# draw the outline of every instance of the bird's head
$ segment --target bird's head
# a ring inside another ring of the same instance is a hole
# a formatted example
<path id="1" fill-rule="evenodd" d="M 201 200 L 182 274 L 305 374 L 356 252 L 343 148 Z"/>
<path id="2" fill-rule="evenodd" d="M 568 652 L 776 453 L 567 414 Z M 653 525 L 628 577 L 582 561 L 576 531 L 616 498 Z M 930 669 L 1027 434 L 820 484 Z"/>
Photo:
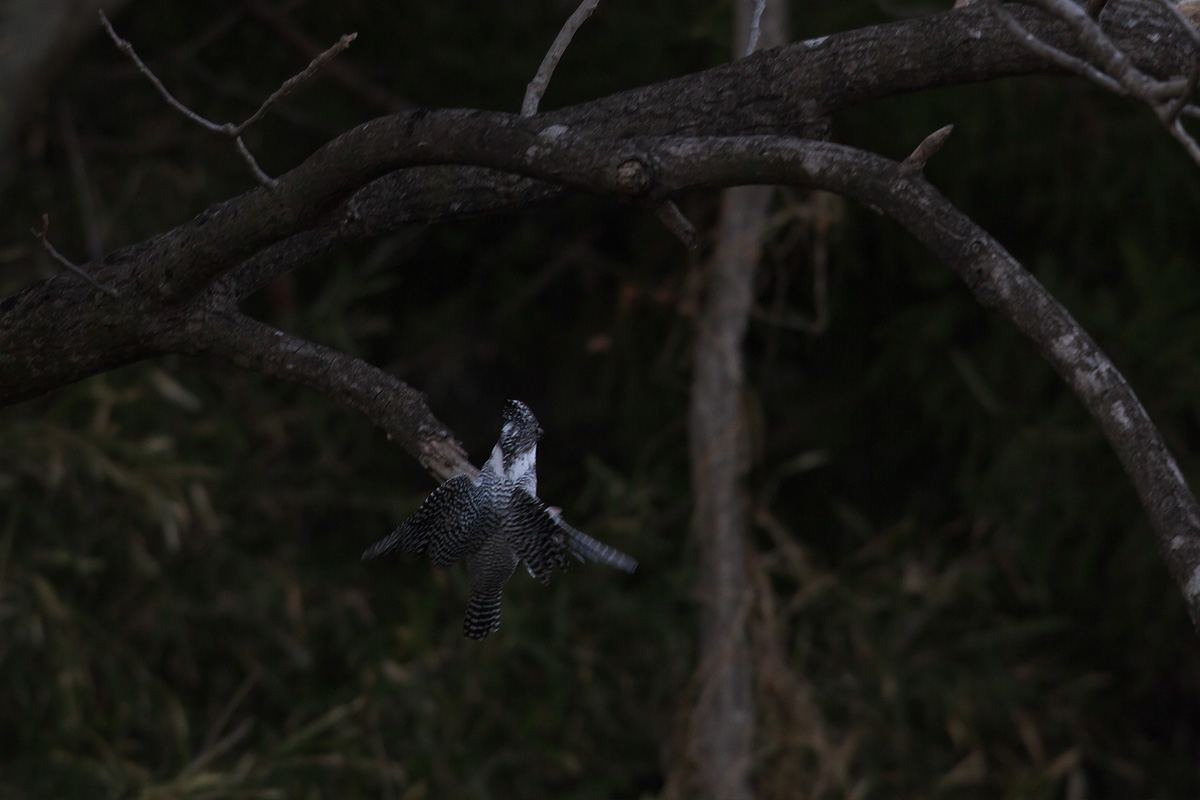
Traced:
<path id="1" fill-rule="evenodd" d="M 505 403 L 503 414 L 507 429 L 509 422 L 513 425 L 512 430 L 527 436 L 532 435 L 535 441 L 543 435 L 544 431 L 531 411 L 523 402 L 516 400 L 510 400 Z"/>
<path id="2" fill-rule="evenodd" d="M 525 404 L 516 400 L 510 400 L 505 405 L 503 413 L 504 423 L 501 433 L 499 444 L 504 460 L 506 473 L 510 470 L 518 459 L 529 456 L 536 446 L 537 442 L 544 433 L 536 418 Z"/>

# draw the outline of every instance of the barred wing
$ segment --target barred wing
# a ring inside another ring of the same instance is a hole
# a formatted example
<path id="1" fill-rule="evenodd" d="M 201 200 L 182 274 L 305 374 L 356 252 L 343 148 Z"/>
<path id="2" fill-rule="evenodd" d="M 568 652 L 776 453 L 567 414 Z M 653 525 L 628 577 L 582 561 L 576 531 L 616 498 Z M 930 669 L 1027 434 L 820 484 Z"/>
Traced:
<path id="1" fill-rule="evenodd" d="M 546 504 L 522 488 L 514 492 L 506 519 L 506 533 L 519 560 L 524 563 L 531 575 L 543 583 L 547 583 L 554 568 L 564 569 L 568 564 L 565 538 Z"/>
<path id="2" fill-rule="evenodd" d="M 413 514 L 389 535 L 366 550 L 363 555 L 364 560 L 380 557 L 398 549 L 413 556 L 428 554 L 435 565 L 444 569 L 480 545 L 481 537 L 480 527 L 482 512 L 478 488 L 468 476 L 459 473 L 436 488 Z"/>
<path id="3" fill-rule="evenodd" d="M 560 508 L 547 506 L 543 501 L 525 491 L 517 491 L 512 500 L 508 518 L 514 550 L 533 576 L 545 583 L 554 568 L 562 569 L 569 565 L 567 554 L 572 555 L 581 561 L 594 561 L 631 573 L 637 568 L 637 561 L 628 555 L 581 532 L 563 521 Z"/>

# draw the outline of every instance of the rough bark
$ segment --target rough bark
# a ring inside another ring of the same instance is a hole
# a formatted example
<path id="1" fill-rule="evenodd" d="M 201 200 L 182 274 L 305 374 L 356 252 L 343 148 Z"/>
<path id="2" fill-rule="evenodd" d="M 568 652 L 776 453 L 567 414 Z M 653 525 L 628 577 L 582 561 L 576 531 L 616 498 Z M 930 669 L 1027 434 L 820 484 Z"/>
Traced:
<path id="1" fill-rule="evenodd" d="M 1027 334 L 1101 424 L 1145 504 L 1167 563 L 1184 593 L 1194 623 L 1200 623 L 1200 510 L 1159 435 L 1127 383 L 1060 305 L 992 239 L 925 183 L 917 169 L 849 148 L 791 137 L 818 124 L 824 112 L 901 92 L 1059 68 L 1015 41 L 983 5 L 802 42 L 692 75 L 535 117 L 477 111 L 412 111 L 372 120 L 336 138 L 277 182 L 215 205 L 172 230 L 83 266 L 115 296 L 67 272 L 0 300 L 0 404 L 11 403 L 115 367 L 169 351 L 224 358 L 313 387 L 370 416 L 438 478 L 471 468 L 449 431 L 432 416 L 421 394 L 366 363 L 269 331 L 238 315 L 236 301 L 254 288 L 335 246 L 416 222 L 525 207 L 573 187 L 656 209 L 679 190 L 782 183 L 841 192 L 896 218 L 962 277 L 977 298 Z M 1189 73 L 1194 45 L 1162 7 L 1148 0 L 1110 2 L 1100 18 L 1107 32 L 1143 72 L 1162 77 Z M 1082 57 L 1063 25 L 1037 10 L 1013 4 L 1011 14 L 1034 35 Z"/>
<path id="2" fill-rule="evenodd" d="M 257 282 L 268 280 L 335 247 L 419 221 L 432 221 L 529 206 L 549 200 L 563 189 L 535 180 L 515 178 L 490 147 L 502 148 L 508 120 L 478 112 L 429 112 L 421 110 L 376 119 L 338 137 L 283 177 L 275 193 L 260 188 L 214 206 L 190 221 L 150 240 L 120 249 L 84 267 L 110 283 L 133 283 L 121 302 L 86 312 L 90 305 L 71 288 L 76 300 L 55 310 L 74 309 L 72 325 L 59 327 L 62 315 L 38 313 L 43 295 L 56 294 L 75 278 L 68 276 L 30 287 L 28 303 L 13 296 L 0 303 L 0 330 L 6 342 L 0 355 L 0 404 L 13 402 L 156 353 L 144 335 L 141 348 L 122 333 L 109 344 L 101 334 L 147 326 L 146 321 L 159 316 L 163 297 L 183 300 L 233 270 L 257 270 Z M 549 129 L 556 125 L 613 136 L 781 134 L 806 129 L 821 113 L 900 92 L 1055 69 L 1013 41 L 982 8 L 971 8 L 833 35 L 762 53 L 713 69 L 532 118 L 526 128 Z M 1156 75 L 1181 74 L 1190 68 L 1190 41 L 1153 1 L 1125 0 L 1104 13 L 1105 27 L 1141 69 Z M 1061 25 L 1033 10 L 1015 6 L 1013 13 L 1027 28 L 1052 42 L 1062 37 Z M 25 357 L 18 351 L 21 340 L 39 342 L 51 357 Z M 477 164 L 494 170 L 445 166 L 393 171 L 423 164 Z M 494 131 L 468 124 L 472 119 L 499 122 Z M 429 148 L 424 159 L 407 150 L 414 146 Z M 542 170 L 554 182 L 553 170 Z"/>

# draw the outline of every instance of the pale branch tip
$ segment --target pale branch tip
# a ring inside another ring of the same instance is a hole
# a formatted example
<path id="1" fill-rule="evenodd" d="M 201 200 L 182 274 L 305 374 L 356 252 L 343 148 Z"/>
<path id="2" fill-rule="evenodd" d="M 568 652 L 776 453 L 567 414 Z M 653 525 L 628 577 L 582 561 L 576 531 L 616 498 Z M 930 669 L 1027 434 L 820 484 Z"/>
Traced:
<path id="1" fill-rule="evenodd" d="M 929 134 L 900 164 L 900 172 L 907 177 L 921 172 L 929 159 L 939 151 L 953 131 L 954 126 L 949 124 Z"/>
<path id="2" fill-rule="evenodd" d="M 357 31 L 343 35 L 337 42 L 315 57 L 305 69 L 283 82 L 280 87 L 265 100 L 256 112 L 233 129 L 239 135 L 247 128 L 262 118 L 274 103 L 286 96 L 301 83 L 314 75 L 320 68 L 346 50 L 357 37 Z"/>
<path id="3" fill-rule="evenodd" d="M 1185 149 L 1194 163 L 1200 165 L 1200 145 L 1196 141 L 1183 127 L 1181 120 L 1177 119 L 1172 123 L 1167 125 L 1167 129 L 1170 133 Z"/>
<path id="4" fill-rule="evenodd" d="M 583 0 L 565 23 L 546 54 L 534 77 L 528 85 L 523 99 L 521 115 L 527 117 L 535 115 L 541 100 L 556 66 L 572 40 L 576 32 L 591 15 L 598 4 L 600 0 Z"/>
<path id="5" fill-rule="evenodd" d="M 748 56 L 754 53 L 757 49 L 761 31 L 761 20 L 767 4 L 767 0 L 755 0 L 755 5 L 750 22 L 749 27 L 746 50 L 744 55 Z"/>
<path id="6" fill-rule="evenodd" d="M 60 253 L 48 239 L 49 225 L 49 213 L 44 213 L 42 217 L 43 224 L 41 229 L 31 228 L 31 232 L 51 257 L 66 268 L 84 279 L 96 288 L 113 297 L 119 297 L 119 291 L 98 281 L 82 268 L 72 262 Z"/>

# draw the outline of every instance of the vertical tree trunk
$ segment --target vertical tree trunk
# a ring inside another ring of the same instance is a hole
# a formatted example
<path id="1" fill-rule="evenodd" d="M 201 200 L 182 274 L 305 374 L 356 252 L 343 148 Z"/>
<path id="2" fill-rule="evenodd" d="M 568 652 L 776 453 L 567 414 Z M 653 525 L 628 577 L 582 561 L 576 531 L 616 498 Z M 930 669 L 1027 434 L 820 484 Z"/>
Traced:
<path id="1" fill-rule="evenodd" d="M 742 348 L 753 298 L 753 284 L 762 249 L 761 239 L 772 189 L 765 187 L 740 187 L 724 192 L 715 250 L 709 269 L 707 290 L 696 343 L 689 424 L 691 466 L 695 501 L 693 530 L 699 553 L 698 594 L 701 603 L 699 693 L 689 721 L 688 744 L 691 779 L 699 795 L 717 800 L 747 800 L 753 796 L 750 779 L 754 725 L 752 674 L 745 621 L 750 592 L 746 569 L 746 506 L 742 481 L 747 463 L 747 445 L 741 405 L 744 378 Z M 772 0 L 762 17 L 758 40 L 759 49 L 783 43 L 785 26 L 784 3 Z M 744 55 L 755 6 L 754 0 L 736 0 L 735 56 Z"/>

